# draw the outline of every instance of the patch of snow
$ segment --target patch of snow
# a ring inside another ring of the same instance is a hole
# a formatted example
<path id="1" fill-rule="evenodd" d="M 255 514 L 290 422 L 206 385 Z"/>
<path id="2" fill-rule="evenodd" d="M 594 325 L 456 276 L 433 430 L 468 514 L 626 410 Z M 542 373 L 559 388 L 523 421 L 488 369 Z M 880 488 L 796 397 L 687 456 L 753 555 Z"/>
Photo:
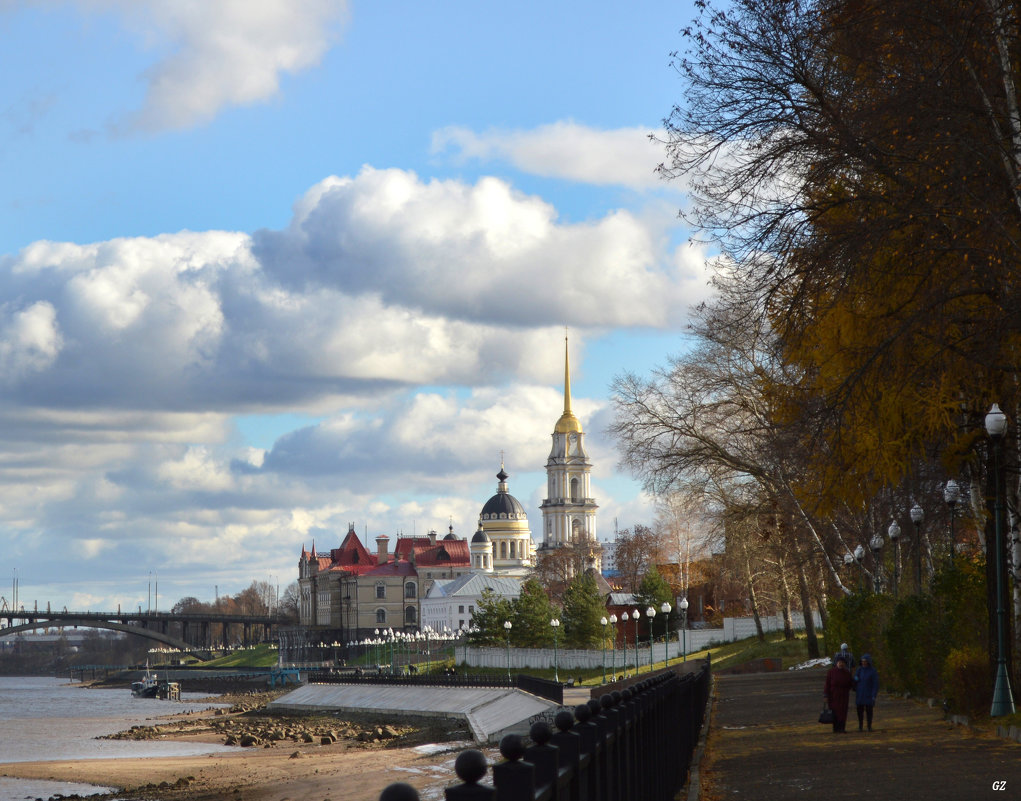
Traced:
<path id="1" fill-rule="evenodd" d="M 830 666 L 831 662 L 831 659 L 827 657 L 823 657 L 804 662 L 797 665 L 792 666 L 787 669 L 792 670 L 797 670 L 818 667 Z"/>

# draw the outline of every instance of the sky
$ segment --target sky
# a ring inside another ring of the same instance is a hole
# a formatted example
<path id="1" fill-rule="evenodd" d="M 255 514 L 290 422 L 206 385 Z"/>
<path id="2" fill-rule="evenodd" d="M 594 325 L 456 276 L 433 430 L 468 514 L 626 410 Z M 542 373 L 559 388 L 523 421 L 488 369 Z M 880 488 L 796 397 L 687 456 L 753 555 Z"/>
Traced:
<path id="1" fill-rule="evenodd" d="M 321 0 L 0 0 L 0 597 L 26 606 L 97 610 L 167 608 L 184 596 L 208 602 L 263 580 L 282 588 L 296 580 L 301 549 L 337 547 L 351 523 L 364 540 L 441 531 L 470 537 L 503 461 L 538 543 L 551 432 L 563 409 L 564 335 L 569 331 L 573 408 L 586 431 L 600 538 L 655 517 L 655 502 L 624 469 L 609 433 L 611 381 L 628 370 L 644 375 L 684 350 L 689 309 L 708 295 L 707 253 L 677 218 L 687 199 L 682 184 L 657 177 L 663 147 L 648 138 L 683 97 L 671 60 L 694 13 L 689 2 L 378 2 Z"/>

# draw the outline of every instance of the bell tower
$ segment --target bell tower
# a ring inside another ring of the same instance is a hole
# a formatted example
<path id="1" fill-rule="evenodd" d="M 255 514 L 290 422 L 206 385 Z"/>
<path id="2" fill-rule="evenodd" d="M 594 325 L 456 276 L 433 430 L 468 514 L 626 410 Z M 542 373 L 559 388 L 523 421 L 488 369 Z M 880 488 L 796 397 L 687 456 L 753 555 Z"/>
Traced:
<path id="1" fill-rule="evenodd" d="M 590 488 L 591 463 L 584 447 L 584 433 L 580 422 L 571 409 L 570 375 L 568 341 L 565 334 L 564 410 L 552 433 L 552 447 L 546 464 L 547 480 L 546 498 L 540 506 L 543 519 L 543 548 L 556 548 L 571 544 L 578 546 L 588 545 L 592 550 L 590 561 L 597 571 L 601 566 L 601 552 L 596 533 L 596 511 L 598 507 L 591 495 Z"/>

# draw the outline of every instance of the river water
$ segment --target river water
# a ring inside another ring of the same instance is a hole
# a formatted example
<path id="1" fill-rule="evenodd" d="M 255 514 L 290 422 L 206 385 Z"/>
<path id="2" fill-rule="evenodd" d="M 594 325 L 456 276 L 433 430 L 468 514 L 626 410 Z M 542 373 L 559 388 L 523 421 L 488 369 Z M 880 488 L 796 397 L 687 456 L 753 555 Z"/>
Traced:
<path id="1" fill-rule="evenodd" d="M 217 706 L 208 702 L 199 703 L 198 699 L 209 697 L 204 693 L 183 693 L 181 701 L 135 698 L 128 689 L 89 689 L 60 678 L 0 676 L 0 763 L 43 760 L 130 758 L 202 754 L 230 750 L 227 746 L 160 741 L 102 740 L 95 737 L 117 732 L 135 725 L 153 725 L 158 717 Z M 32 781 L 0 777 L 0 801 L 21 801 L 58 795 L 101 793 L 112 789 L 71 783 Z"/>

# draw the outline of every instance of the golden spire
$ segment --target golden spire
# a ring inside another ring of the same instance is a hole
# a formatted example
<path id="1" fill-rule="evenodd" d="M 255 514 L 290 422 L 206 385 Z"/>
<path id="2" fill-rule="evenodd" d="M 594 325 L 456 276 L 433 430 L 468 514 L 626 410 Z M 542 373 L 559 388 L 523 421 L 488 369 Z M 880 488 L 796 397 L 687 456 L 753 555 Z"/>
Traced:
<path id="1" fill-rule="evenodd" d="M 565 368 L 564 391 L 564 411 L 555 428 L 555 433 L 583 432 L 580 423 L 571 410 L 570 376 L 569 357 L 568 339 L 565 327 Z"/>

